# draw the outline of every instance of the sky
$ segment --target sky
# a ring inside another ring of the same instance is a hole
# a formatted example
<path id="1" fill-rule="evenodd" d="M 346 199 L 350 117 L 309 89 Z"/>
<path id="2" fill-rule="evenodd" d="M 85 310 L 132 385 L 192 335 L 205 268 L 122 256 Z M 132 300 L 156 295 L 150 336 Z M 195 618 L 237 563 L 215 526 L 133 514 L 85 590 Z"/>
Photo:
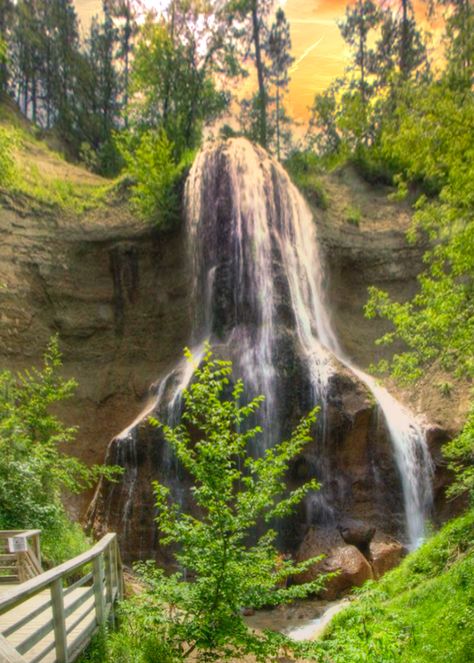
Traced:
<path id="1" fill-rule="evenodd" d="M 291 72 L 291 80 L 287 103 L 287 111 L 295 120 L 308 120 L 308 109 L 312 104 L 315 94 L 327 88 L 332 79 L 342 74 L 349 61 L 349 54 L 340 34 L 337 23 L 343 16 L 348 0 L 285 0 L 280 3 L 284 8 L 291 27 L 292 53 L 295 60 Z M 102 0 L 75 0 L 79 16 L 83 25 L 87 25 L 91 17 L 99 11 Z M 147 0 L 146 3 L 151 7 L 159 5 L 160 1 Z M 421 0 L 415 4 L 421 5 Z"/>

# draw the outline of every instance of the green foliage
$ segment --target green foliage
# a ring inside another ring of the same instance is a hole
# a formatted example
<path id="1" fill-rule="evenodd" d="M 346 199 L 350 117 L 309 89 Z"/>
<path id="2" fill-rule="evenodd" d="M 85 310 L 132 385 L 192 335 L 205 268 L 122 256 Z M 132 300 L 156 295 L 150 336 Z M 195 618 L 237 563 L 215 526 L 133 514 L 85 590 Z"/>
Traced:
<path id="1" fill-rule="evenodd" d="M 474 498 L 474 402 L 473 402 L 465 425 L 461 433 L 454 439 L 444 446 L 443 452 L 449 463 L 448 467 L 454 472 L 456 478 L 452 484 L 448 487 L 447 494 L 452 498 L 467 492 Z"/>
<path id="2" fill-rule="evenodd" d="M 14 132 L 0 125 L 0 188 L 9 188 L 14 184 L 17 178 L 17 173 L 14 159 L 12 151 L 16 141 Z"/>
<path id="3" fill-rule="evenodd" d="M 134 137 L 121 134 L 119 145 L 129 173 L 133 180 L 131 202 L 142 218 L 153 223 L 161 229 L 167 230 L 175 226 L 179 221 L 181 208 L 179 187 L 184 170 L 192 162 L 192 156 L 189 152 L 185 154 L 180 162 L 176 163 L 174 155 L 174 146 L 163 130 L 157 131 L 148 130 L 142 133 L 137 141 Z"/>
<path id="4" fill-rule="evenodd" d="M 45 542 L 45 552 L 55 561 L 61 558 L 68 540 L 74 542 L 76 548 L 81 546 L 84 540 L 78 529 L 68 521 L 61 499 L 62 491 L 77 493 L 92 486 L 99 476 L 114 477 L 118 470 L 97 466 L 89 468 L 76 458 L 61 451 L 60 446 L 66 445 L 74 439 L 76 428 L 65 426 L 51 410 L 51 406 L 72 396 L 76 386 L 75 380 L 66 380 L 57 375 L 62 363 L 57 340 L 54 336 L 44 354 L 44 367 L 40 370 L 35 368 L 15 376 L 8 371 L 0 372 L 0 529 L 40 528 L 44 530 Z"/>
<path id="5" fill-rule="evenodd" d="M 360 208 L 354 206 L 350 206 L 346 209 L 345 216 L 346 222 L 359 228 L 360 222 L 362 219 L 362 213 Z"/>
<path id="6" fill-rule="evenodd" d="M 225 45 L 221 34 L 219 20 L 208 4 L 192 1 L 176 0 L 162 15 L 159 21 L 151 14 L 141 28 L 135 51 L 132 72 L 132 91 L 134 95 L 129 111 L 130 124 L 140 133 L 145 129 L 153 132 L 158 136 L 164 132 L 173 142 L 173 158 L 178 164 L 188 151 L 196 149 L 200 143 L 203 126 L 220 115 L 228 105 L 228 94 L 216 88 L 213 74 Z M 198 57 L 197 51 L 203 51 Z"/>
<path id="7" fill-rule="evenodd" d="M 315 153 L 308 151 L 303 152 L 293 152 L 285 162 L 285 167 L 294 183 L 312 205 L 324 210 L 328 209 L 329 205 L 329 198 L 320 177 L 322 171 L 321 160 Z"/>
<path id="8" fill-rule="evenodd" d="M 301 648 L 305 657 L 326 663 L 443 663 L 448 660 L 453 663 L 467 663 L 474 649 L 474 511 L 464 516 L 452 521 L 417 551 L 409 555 L 400 566 L 386 575 L 377 583 L 367 583 L 349 608 L 336 615 L 321 641 L 317 643 L 308 643 Z"/>
<path id="9" fill-rule="evenodd" d="M 392 301 L 386 293 L 372 288 L 366 310 L 368 317 L 379 315 L 393 322 L 394 330 L 378 341 L 387 345 L 397 337 L 405 342 L 407 350 L 394 356 L 390 364 L 393 374 L 399 379 L 405 381 L 418 378 L 426 365 L 436 361 L 445 369 L 458 375 L 474 376 L 474 357 L 472 351 L 472 340 L 474 336 L 474 161 L 469 155 L 474 155 L 474 98 L 470 95 L 462 95 L 436 84 L 417 92 L 410 92 L 399 107 L 396 121 L 387 126 L 382 138 L 383 153 L 393 162 L 398 164 L 401 182 L 420 182 L 429 191 L 439 193 L 439 198 L 432 199 L 422 196 L 417 202 L 414 224 L 409 237 L 413 242 L 421 232 L 431 240 L 431 247 L 424 256 L 426 268 L 419 278 L 420 290 L 411 301 L 401 303 Z"/>
<path id="10" fill-rule="evenodd" d="M 316 559 L 299 564 L 278 554 L 275 544 L 276 533 L 271 525 L 277 519 L 290 513 L 308 491 L 316 489 L 318 485 L 313 481 L 293 491 L 288 490 L 284 477 L 290 462 L 312 438 L 310 432 L 316 416 L 315 410 L 300 423 L 289 440 L 281 443 L 256 458 L 248 455 L 248 444 L 263 433 L 260 427 L 248 428 L 248 420 L 253 418 L 263 400 L 261 396 L 244 405 L 242 381 L 231 383 L 232 366 L 230 362 L 214 360 L 209 350 L 200 367 L 196 368 L 192 384 L 184 393 L 184 411 L 181 423 L 173 429 L 157 423 L 176 456 L 192 479 L 193 510 L 187 513 L 179 504 L 171 502 L 169 488 L 155 482 L 157 518 L 162 543 L 172 546 L 178 571 L 169 576 L 151 562 L 137 566 L 146 588 L 144 592 L 123 604 L 120 631 L 110 637 L 107 661 L 177 662 L 186 659 L 192 654 L 200 661 L 222 661 L 252 653 L 258 661 L 274 661 L 282 649 L 291 647 L 286 638 L 269 632 L 259 634 L 249 631 L 242 617 L 242 608 L 281 605 L 319 590 L 323 583 L 322 578 L 307 584 L 286 586 L 287 579 L 307 569 Z"/>

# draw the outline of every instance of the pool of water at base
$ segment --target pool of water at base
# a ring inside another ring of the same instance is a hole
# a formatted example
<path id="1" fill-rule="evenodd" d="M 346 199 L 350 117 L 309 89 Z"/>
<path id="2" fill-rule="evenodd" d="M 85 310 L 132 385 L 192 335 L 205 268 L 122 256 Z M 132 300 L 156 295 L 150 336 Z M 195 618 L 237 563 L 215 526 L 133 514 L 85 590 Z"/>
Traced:
<path id="1" fill-rule="evenodd" d="M 282 606 L 272 609 L 263 609 L 245 617 L 248 626 L 257 630 L 269 629 L 283 633 L 292 639 L 298 641 L 317 639 L 331 620 L 333 616 L 349 604 L 349 599 L 341 599 L 336 601 L 310 600 L 297 601 L 290 605 Z"/>

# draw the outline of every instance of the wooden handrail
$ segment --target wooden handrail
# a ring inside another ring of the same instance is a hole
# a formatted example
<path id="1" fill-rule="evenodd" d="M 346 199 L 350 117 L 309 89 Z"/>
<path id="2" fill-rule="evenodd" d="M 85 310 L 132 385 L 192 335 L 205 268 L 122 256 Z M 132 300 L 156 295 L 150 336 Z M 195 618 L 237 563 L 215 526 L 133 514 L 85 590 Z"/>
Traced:
<path id="1" fill-rule="evenodd" d="M 7 663 L 25 660 L 21 657 L 31 650 L 31 654 L 38 663 L 51 655 L 52 650 L 56 651 L 55 663 L 71 663 L 84 649 L 97 629 L 109 619 L 113 622 L 115 602 L 123 597 L 123 575 L 116 534 L 106 535 L 88 551 L 9 590 L 0 596 L 0 661 Z M 83 576 L 65 588 L 65 579 L 72 574 L 77 575 L 81 568 Z M 41 599 L 25 610 L 20 606 L 41 592 Z M 92 570 L 84 569 L 90 563 Z"/>
<path id="2" fill-rule="evenodd" d="M 0 530 L 0 566 L 2 570 L 11 573 L 8 575 L 2 574 L 0 577 L 0 583 L 11 582 L 22 582 L 42 573 L 40 537 L 41 530 L 37 529 L 25 530 Z M 21 539 L 25 545 L 14 551 L 10 551 L 9 540 L 12 539 Z"/>
<path id="3" fill-rule="evenodd" d="M 25 582 L 0 596 L 0 614 L 12 608 L 50 585 L 57 580 L 92 561 L 107 549 L 111 542 L 116 538 L 115 534 L 111 533 L 105 535 L 102 539 L 89 550 L 66 562 L 45 572 L 40 575 Z"/>
<path id="4" fill-rule="evenodd" d="M 9 538 L 13 536 L 24 536 L 27 538 L 41 534 L 41 529 L 32 529 L 28 530 L 22 529 L 24 530 L 0 530 L 0 538 Z"/>

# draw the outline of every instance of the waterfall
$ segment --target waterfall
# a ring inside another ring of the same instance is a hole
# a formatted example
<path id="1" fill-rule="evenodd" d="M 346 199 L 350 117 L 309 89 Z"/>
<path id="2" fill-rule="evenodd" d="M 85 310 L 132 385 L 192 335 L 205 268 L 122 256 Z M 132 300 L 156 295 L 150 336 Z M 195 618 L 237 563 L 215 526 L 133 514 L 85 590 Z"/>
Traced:
<path id="1" fill-rule="evenodd" d="M 221 356 L 232 359 L 236 375 L 244 380 L 248 397 L 262 394 L 266 397 L 260 415 L 264 432 L 251 451 L 258 455 L 288 434 L 296 420 L 316 405 L 321 405 L 317 438 L 305 458 L 309 472 L 321 481 L 322 489 L 308 498 L 308 522 L 333 527 L 342 512 L 350 508 L 351 480 L 333 474 L 330 460 L 334 435 L 330 413 L 335 377 L 343 363 L 355 383 L 363 382 L 376 399 L 389 438 L 401 488 L 407 542 L 412 549 L 423 539 L 425 519 L 431 504 L 432 465 L 422 426 L 413 415 L 371 377 L 355 366 L 342 350 L 331 322 L 330 309 L 325 296 L 325 272 L 312 212 L 282 167 L 260 148 L 243 139 L 235 139 L 200 150 L 186 181 L 185 204 L 187 247 L 192 273 L 193 326 L 189 343 L 197 363 L 201 360 L 208 339 Z M 132 534 L 129 522 L 133 515 L 140 553 L 152 555 L 156 541 L 153 532 L 153 514 L 149 507 L 150 473 L 156 472 L 173 488 L 175 498 L 186 500 L 178 466 L 166 445 L 156 443 L 139 426 L 151 413 L 172 425 L 179 419 L 182 393 L 192 379 L 193 366 L 183 359 L 157 383 L 152 398 L 137 419 L 111 443 L 106 461 L 126 466 L 121 484 L 112 484 L 104 499 L 107 505 L 106 522 L 125 522 L 125 538 Z M 381 486 L 386 478 L 397 484 L 392 460 L 377 486 Z M 141 454 L 138 444 L 141 434 L 145 437 Z M 398 514 L 396 503 L 388 507 Z M 144 468 L 137 473 L 137 462 Z"/>
<path id="2" fill-rule="evenodd" d="M 343 353 L 332 325 L 324 293 L 324 275 L 312 212 L 282 167 L 268 157 L 264 151 L 241 138 L 227 142 L 223 152 L 210 147 L 201 151 L 192 168 L 186 187 L 186 213 L 189 242 L 193 263 L 194 285 L 193 299 L 197 303 L 194 329 L 195 341 L 217 336 L 226 337 L 228 345 L 238 347 L 237 369 L 253 392 L 265 394 L 265 424 L 271 422 L 264 445 L 270 445 L 280 431 L 274 415 L 278 390 L 278 371 L 274 368 L 278 342 L 279 308 L 283 297 L 288 297 L 300 349 L 310 377 L 313 403 L 322 403 L 323 415 L 332 354 L 360 379 L 372 392 L 385 419 L 402 485 L 407 536 L 410 547 L 416 547 L 423 538 L 425 517 L 431 504 L 432 465 L 423 430 L 413 415 L 371 377 L 355 366 Z M 228 171 L 226 181 L 229 187 L 219 189 L 218 183 L 224 169 Z"/>

